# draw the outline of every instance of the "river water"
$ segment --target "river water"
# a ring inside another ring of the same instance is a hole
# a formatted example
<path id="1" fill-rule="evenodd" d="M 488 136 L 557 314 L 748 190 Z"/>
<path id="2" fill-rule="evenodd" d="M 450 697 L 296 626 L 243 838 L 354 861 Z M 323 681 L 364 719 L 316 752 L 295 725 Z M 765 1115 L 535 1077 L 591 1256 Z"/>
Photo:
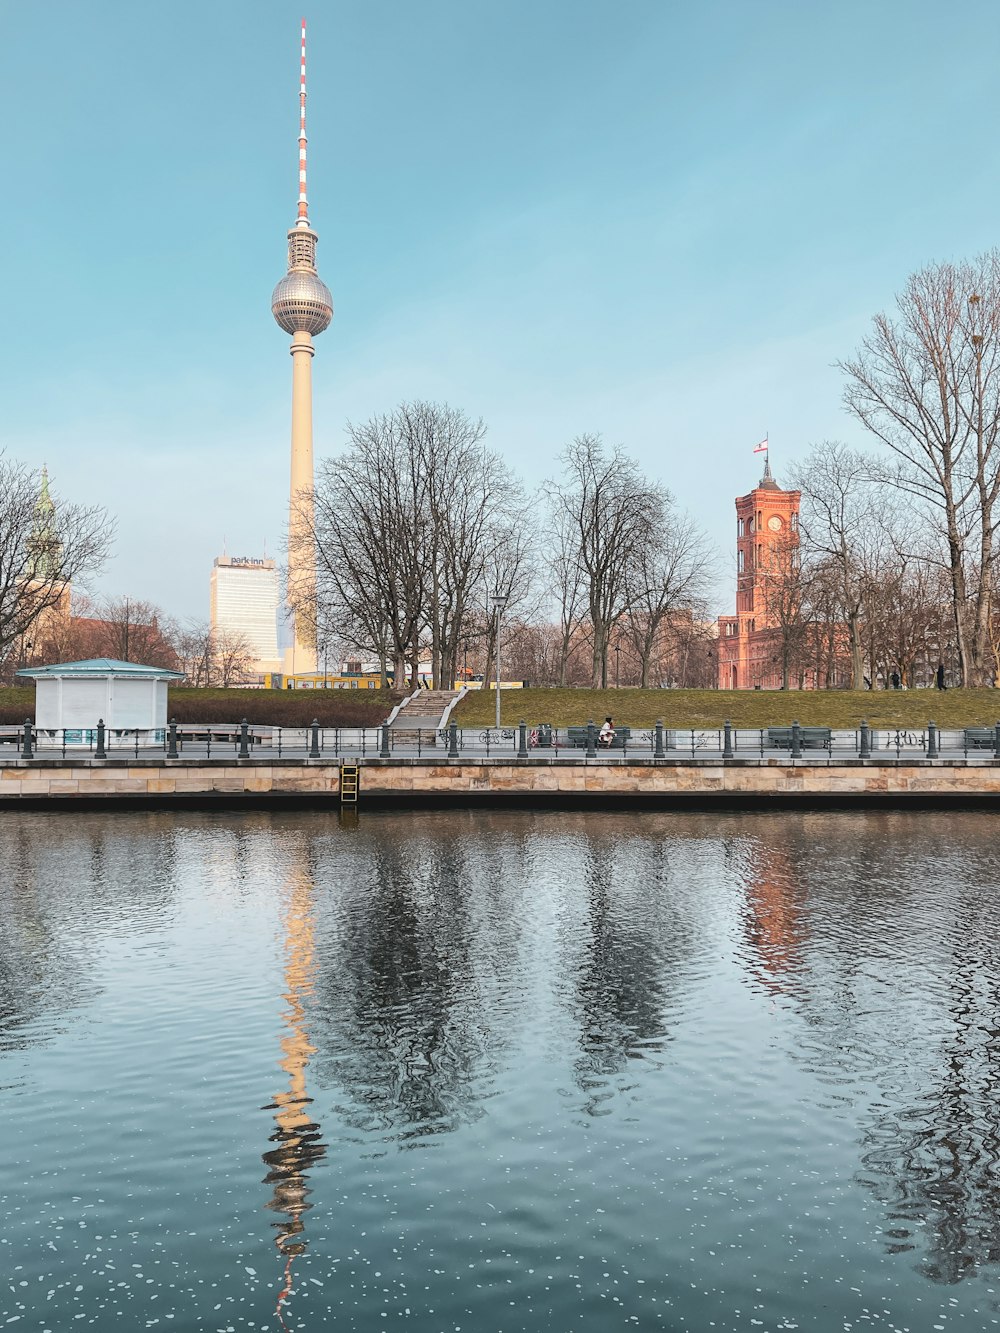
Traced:
<path id="1" fill-rule="evenodd" d="M 1000 1324 L 1000 918 L 996 818 L 988 814 L 362 813 L 355 824 L 321 813 L 4 813 L 0 825 L 0 1325 L 21 1329 L 405 1329 L 417 1333 L 615 1330 L 982 1330 Z"/>

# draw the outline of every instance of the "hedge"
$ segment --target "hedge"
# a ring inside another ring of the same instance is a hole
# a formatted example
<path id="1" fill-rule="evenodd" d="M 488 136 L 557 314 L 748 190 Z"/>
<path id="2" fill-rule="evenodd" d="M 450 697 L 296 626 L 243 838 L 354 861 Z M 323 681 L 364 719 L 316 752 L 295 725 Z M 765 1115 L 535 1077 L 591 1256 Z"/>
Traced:
<path id="1" fill-rule="evenodd" d="M 167 715 L 182 723 L 201 722 L 230 723 L 245 719 L 254 724 L 296 727 L 307 725 L 315 718 L 325 727 L 348 726 L 375 726 L 382 722 L 402 696 L 388 691 L 201 689 L 183 687 L 169 689 Z M 18 724 L 35 716 L 35 691 L 33 686 L 0 688 L 0 725 Z"/>

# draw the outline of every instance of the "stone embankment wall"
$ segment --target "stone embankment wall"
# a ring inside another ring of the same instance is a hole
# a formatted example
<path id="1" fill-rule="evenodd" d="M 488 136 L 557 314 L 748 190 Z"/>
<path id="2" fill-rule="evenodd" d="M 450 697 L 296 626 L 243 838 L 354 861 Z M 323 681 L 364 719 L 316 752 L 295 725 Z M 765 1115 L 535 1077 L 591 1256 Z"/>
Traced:
<path id="1" fill-rule="evenodd" d="M 443 800 L 465 805 L 490 800 L 604 800 L 699 801 L 729 805 L 765 800 L 858 802 L 890 800 L 897 804 L 1000 799 L 1000 762 L 992 760 L 887 762 L 853 760 L 831 764 L 786 759 L 657 761 L 561 760 L 451 760 L 437 759 L 360 760 L 360 803 Z M 152 760 L 73 761 L 53 759 L 7 761 L 0 771 L 0 802 L 52 804 L 88 800 L 169 803 L 173 800 L 254 799 L 264 802 L 297 799 L 339 802 L 340 764 L 321 760 Z"/>

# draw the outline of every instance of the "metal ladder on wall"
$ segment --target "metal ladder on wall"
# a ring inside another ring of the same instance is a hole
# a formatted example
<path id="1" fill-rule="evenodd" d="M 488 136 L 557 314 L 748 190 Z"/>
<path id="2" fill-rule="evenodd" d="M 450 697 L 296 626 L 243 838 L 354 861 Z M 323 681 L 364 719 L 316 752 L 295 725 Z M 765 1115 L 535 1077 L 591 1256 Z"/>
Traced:
<path id="1" fill-rule="evenodd" d="M 358 804 L 359 781 L 359 764 L 345 762 L 341 764 L 340 777 L 340 801 L 342 805 L 353 804 Z"/>

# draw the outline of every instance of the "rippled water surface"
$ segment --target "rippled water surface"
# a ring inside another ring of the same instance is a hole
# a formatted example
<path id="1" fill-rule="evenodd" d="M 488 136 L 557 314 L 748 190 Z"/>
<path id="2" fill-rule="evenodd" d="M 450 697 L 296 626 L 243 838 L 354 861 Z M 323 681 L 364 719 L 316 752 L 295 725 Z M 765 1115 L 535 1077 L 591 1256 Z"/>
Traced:
<path id="1" fill-rule="evenodd" d="M 9 814 L 0 821 L 0 1324 L 27 1329 L 380 1329 L 433 1333 L 638 1329 L 975 1330 L 1000 1324 L 1000 1044 L 997 820 L 990 815 L 363 813 L 353 826 L 325 814 Z"/>

